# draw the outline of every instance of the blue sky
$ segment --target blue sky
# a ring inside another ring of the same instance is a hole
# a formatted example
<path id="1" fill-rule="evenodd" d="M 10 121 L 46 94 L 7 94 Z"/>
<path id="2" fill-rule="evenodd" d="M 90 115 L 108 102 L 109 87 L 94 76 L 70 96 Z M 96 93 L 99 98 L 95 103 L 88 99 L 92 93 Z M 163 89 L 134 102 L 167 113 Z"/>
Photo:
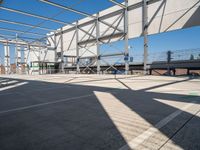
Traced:
<path id="1" fill-rule="evenodd" d="M 200 32 L 200 27 L 194 27 L 188 29 L 173 31 L 171 32 L 154 35 L 149 36 L 149 52 L 154 52 L 170 50 L 185 49 L 196 48 L 200 48 L 200 42 L 199 38 Z M 67 22 L 71 22 L 80 19 L 85 17 L 71 12 L 67 12 L 53 6 L 48 5 L 37 0 L 4 0 L 3 6 L 7 7 L 21 10 L 44 16 L 51 17 L 56 15 L 56 20 L 61 20 Z M 69 7 L 73 6 L 73 8 L 92 14 L 107 8 L 114 5 L 107 0 L 50 0 L 52 1 Z M 0 19 L 6 19 L 8 20 L 22 22 L 35 25 L 42 23 L 41 26 L 43 27 L 47 27 L 52 29 L 56 29 L 63 26 L 63 25 L 30 17 L 6 11 L 0 9 Z M 25 27 L 21 26 L 8 24 L 0 22 L 0 28 L 6 28 L 15 29 L 25 31 L 29 30 L 36 33 L 45 34 L 47 31 L 36 29 L 30 29 L 29 27 Z M 132 47 L 131 52 L 139 53 L 143 52 L 143 38 L 137 38 L 129 40 L 129 45 Z M 123 42 L 120 42 L 113 44 L 120 49 L 124 48 L 123 47 Z M 0 34 L 9 34 L 14 35 L 13 33 L 0 30 Z M 0 45 L 0 54 L 2 57 L 3 53 L 2 45 Z M 107 46 L 102 46 L 102 52 L 109 48 Z M 14 57 L 14 50 L 12 47 L 11 52 L 11 57 Z M 114 51 L 113 48 L 109 47 L 110 51 Z M 122 2 L 124 0 L 118 0 L 118 2 Z M 31 36 L 23 34 L 22 36 Z M 35 38 L 38 36 L 32 36 L 31 37 Z"/>

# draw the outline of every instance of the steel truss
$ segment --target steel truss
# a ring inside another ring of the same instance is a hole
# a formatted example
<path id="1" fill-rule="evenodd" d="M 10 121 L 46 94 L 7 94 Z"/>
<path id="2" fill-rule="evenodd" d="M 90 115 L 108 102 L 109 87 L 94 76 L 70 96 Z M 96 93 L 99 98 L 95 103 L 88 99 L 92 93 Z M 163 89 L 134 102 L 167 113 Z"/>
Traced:
<path id="1" fill-rule="evenodd" d="M 83 71 L 88 70 L 92 71 L 91 70 L 91 68 L 94 68 L 94 64 L 96 66 L 96 70 L 95 70 L 98 75 L 101 71 L 101 61 L 105 62 L 110 67 L 106 70 L 108 70 L 111 68 L 115 70 L 118 70 L 113 66 L 116 64 L 110 64 L 103 59 L 103 54 L 100 54 L 100 45 L 103 44 L 109 44 L 112 48 L 112 42 L 111 44 L 112 39 L 123 40 L 124 40 L 124 54 L 123 52 L 125 67 L 125 74 L 129 74 L 129 52 L 128 39 L 129 41 L 128 34 L 128 11 L 141 7 L 143 8 L 143 25 L 144 47 L 144 74 L 148 73 L 147 72 L 147 68 L 148 46 L 148 36 L 147 38 L 148 32 L 147 5 L 148 5 L 161 0 L 144 0 L 135 4 L 128 6 L 128 0 L 125 0 L 124 4 L 119 3 L 113 0 L 109 0 L 112 2 L 117 5 L 121 7 L 121 9 L 106 15 L 99 17 L 99 15 L 93 16 L 83 12 L 81 12 L 77 10 L 71 10 L 68 8 L 64 6 L 59 5 L 55 3 L 44 0 L 39 0 L 41 1 L 54 6 L 57 7 L 83 15 L 92 18 L 90 21 L 82 23 L 76 22 L 76 26 L 60 31 L 49 36 L 58 36 L 62 34 L 67 34 L 68 32 L 75 31 L 74 34 L 73 38 L 71 39 L 71 43 L 75 38 L 76 36 L 76 54 L 77 64 L 76 62 L 77 73 L 80 73 L 80 66 L 82 65 L 86 67 Z M 92 54 L 94 54 L 94 60 L 90 63 L 86 65 L 80 62 L 82 56 L 80 53 L 80 49 L 84 49 L 83 55 L 86 51 Z M 99 34 L 99 23 L 101 23 L 107 26 L 107 28 L 104 33 Z M 118 16 L 118 18 L 111 23 L 106 22 L 105 20 L 114 16 Z M 89 50 L 89 47 L 93 47 L 91 46 L 96 46 L 97 48 L 97 54 L 95 54 Z M 79 38 L 79 32 L 84 32 L 85 35 L 80 39 Z M 87 25 L 91 25 L 91 28 L 87 30 L 82 29 Z M 123 29 L 120 28 L 119 25 L 122 21 L 124 22 Z M 111 29 L 114 31 L 110 34 L 105 34 Z M 113 25 L 117 22 L 118 20 L 118 25 Z M 64 51 L 66 51 L 70 49 L 70 45 L 67 50 Z M 86 40 L 85 37 L 89 37 Z M 115 57 L 115 54 L 111 55 Z M 97 32 L 94 34 L 95 30 Z"/>
<path id="2" fill-rule="evenodd" d="M 114 0 L 108 0 L 121 7 L 121 9 L 106 15 L 100 17 L 98 13 L 95 16 L 64 6 L 45 0 L 40 0 L 40 1 L 54 6 L 69 11 L 88 17 L 93 18 L 90 21 L 83 23 L 76 22 L 76 24 L 65 22 L 58 20 L 34 14 L 26 12 L 19 10 L 8 8 L 0 6 L 0 9 L 40 19 L 45 20 L 51 21 L 57 23 L 72 26 L 64 31 L 62 27 L 60 30 L 52 31 L 49 35 L 45 36 L 40 34 L 32 32 L 26 32 L 2 28 L 0 30 L 6 30 L 15 33 L 24 33 L 32 35 L 43 36 L 44 37 L 34 41 L 30 42 L 24 41 L 25 37 L 21 37 L 21 40 L 12 38 L 10 39 L 5 38 L 0 40 L 0 42 L 6 45 L 11 44 L 15 44 L 16 46 L 23 45 L 25 50 L 28 51 L 28 56 L 30 51 L 38 51 L 38 47 L 42 49 L 47 48 L 47 50 L 54 50 L 57 56 L 57 50 L 59 43 L 61 48 L 61 54 L 60 56 L 61 60 L 61 64 L 60 68 L 64 73 L 64 52 L 70 49 L 71 44 L 75 39 L 76 43 L 76 69 L 77 73 L 85 72 L 87 70 L 100 74 L 101 70 L 101 60 L 109 66 L 106 71 L 112 68 L 117 71 L 114 64 L 109 64 L 104 58 L 109 56 L 104 54 L 100 53 L 100 46 L 103 44 L 108 44 L 112 47 L 111 43 L 113 39 L 124 40 L 124 53 L 110 54 L 110 56 L 122 56 L 124 57 L 125 69 L 125 74 L 129 74 L 129 65 L 128 26 L 128 11 L 141 7 L 143 7 L 143 21 L 144 49 L 144 73 L 146 74 L 147 67 L 148 45 L 147 35 L 148 33 L 147 8 L 147 5 L 161 0 L 143 0 L 143 1 L 130 6 L 128 6 L 128 0 L 124 0 L 124 4 L 119 3 Z M 51 31 L 51 29 L 19 22 L 12 21 L 0 19 L 0 23 L 1 22 L 36 28 L 48 31 Z M 64 50 L 64 43 L 63 34 L 71 31 L 74 31 L 74 35 L 68 48 Z M 87 64 L 88 65 L 84 64 L 79 60 L 84 59 L 83 54 L 87 52 L 93 54 L 93 59 L 91 63 Z M 103 33 L 100 33 L 99 24 L 101 23 L 108 27 Z M 92 52 L 88 47 L 96 46 L 97 50 L 97 53 Z M 113 17 L 117 18 L 112 22 L 106 22 L 106 18 L 107 19 Z M 83 28 L 88 25 L 92 25 L 90 29 L 86 30 Z M 84 33 L 84 35 L 80 40 L 79 35 L 80 32 Z M 45 39 L 48 41 L 45 43 L 37 42 Z M 81 72 L 80 68 L 81 65 L 86 67 Z M 96 70 L 92 70 L 90 66 L 96 66 Z M 107 34 L 110 29 L 114 30 L 111 34 Z M 120 25 L 123 21 L 123 27 L 120 27 Z M 84 50 L 82 54 L 80 54 L 80 50 Z M 41 61 L 39 55 L 38 57 L 38 61 Z M 55 62 L 59 59 L 55 58 Z M 26 61 L 29 58 L 25 58 Z"/>
<path id="3" fill-rule="evenodd" d="M 68 30 L 66 30 L 55 33 L 55 37 L 56 37 L 62 40 L 58 40 L 56 45 L 60 44 L 61 46 L 61 61 L 62 59 L 62 53 L 70 49 L 71 44 L 73 40 L 76 40 L 76 56 L 77 64 L 76 62 L 77 73 L 80 73 L 80 66 L 84 66 L 86 68 L 81 71 L 83 72 L 87 70 L 88 70 L 94 73 L 94 71 L 89 67 L 94 67 L 95 64 L 97 67 L 95 71 L 99 74 L 101 71 L 101 61 L 106 62 L 106 64 L 109 64 L 109 68 L 107 70 L 111 68 L 118 70 L 113 66 L 116 64 L 110 64 L 104 60 L 103 54 L 100 53 L 100 45 L 103 44 L 108 44 L 113 45 L 109 43 L 114 39 L 121 40 L 123 39 L 125 43 L 125 50 L 123 54 L 125 62 L 125 73 L 128 74 L 129 68 L 128 59 L 129 55 L 128 48 L 128 1 L 126 0 L 125 2 L 125 6 L 126 8 L 112 14 L 101 17 L 99 17 L 98 13 L 95 17 L 95 19 L 87 23 L 83 24 L 79 24 L 77 20 L 76 26 L 71 28 Z M 63 50 L 63 39 L 62 35 L 70 31 L 74 31 L 74 34 L 70 42 L 70 44 L 67 50 Z M 86 65 L 79 60 L 86 59 L 88 58 L 83 58 L 83 55 L 87 52 L 94 56 L 92 62 Z M 101 23 L 108 27 L 107 28 L 103 33 L 100 33 L 99 27 L 99 23 Z M 112 23 L 104 21 L 110 17 L 116 17 L 116 18 Z M 93 46 L 96 46 L 97 49 L 97 53 L 92 52 L 92 51 L 88 49 Z M 75 10 L 76 13 L 81 14 L 88 17 L 89 15 L 79 11 Z M 85 33 L 81 39 L 79 37 L 79 32 Z M 90 28 L 87 30 L 83 29 L 86 25 L 90 25 Z M 58 7 L 61 7 L 57 5 L 57 4 L 50 2 L 47 3 Z M 111 28 L 113 30 L 111 34 L 106 34 L 108 33 Z M 120 25 L 123 21 L 123 27 L 120 27 Z M 83 50 L 82 54 L 80 54 L 80 50 Z M 119 55 L 117 54 L 112 54 L 112 56 Z M 92 19 L 95 16 L 91 16 Z M 41 1 L 45 1 L 46 2 L 45 0 L 41 0 Z M 69 11 L 71 10 L 66 9 Z"/>

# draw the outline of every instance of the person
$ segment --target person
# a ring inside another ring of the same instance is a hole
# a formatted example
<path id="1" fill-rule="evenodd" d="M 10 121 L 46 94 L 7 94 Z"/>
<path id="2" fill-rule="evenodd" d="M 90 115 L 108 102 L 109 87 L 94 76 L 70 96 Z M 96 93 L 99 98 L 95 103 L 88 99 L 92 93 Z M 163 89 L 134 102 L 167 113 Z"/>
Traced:
<path id="1" fill-rule="evenodd" d="M 190 56 L 190 60 L 194 60 L 194 55 L 192 53 Z"/>
<path id="2" fill-rule="evenodd" d="M 199 61 L 200 59 L 200 53 L 197 58 Z"/>

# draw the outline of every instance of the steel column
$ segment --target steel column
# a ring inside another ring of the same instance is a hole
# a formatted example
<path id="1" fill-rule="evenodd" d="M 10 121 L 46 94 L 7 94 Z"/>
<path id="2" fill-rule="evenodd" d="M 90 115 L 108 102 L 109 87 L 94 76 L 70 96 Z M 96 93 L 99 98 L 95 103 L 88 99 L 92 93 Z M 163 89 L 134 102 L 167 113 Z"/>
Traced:
<path id="1" fill-rule="evenodd" d="M 5 74 L 9 74 L 10 72 L 10 48 L 7 42 L 4 46 L 4 54 L 5 58 L 4 56 L 5 60 L 4 58 L 5 64 L 4 62 L 5 68 Z"/>
<path id="2" fill-rule="evenodd" d="M 21 63 L 20 65 L 21 61 L 21 46 L 16 43 L 16 44 L 15 45 L 15 61 L 16 69 L 16 73 L 19 73 L 21 68 L 20 67 Z M 16 42 L 18 41 L 18 36 L 16 33 Z"/>
<path id="3" fill-rule="evenodd" d="M 56 63 L 58 59 L 57 56 L 57 46 L 56 41 L 57 39 L 55 35 L 54 36 L 54 42 L 53 40 L 54 44 L 55 52 L 55 56 L 54 60 Z"/>
<path id="4" fill-rule="evenodd" d="M 19 73 L 20 73 L 21 67 L 21 46 L 19 45 L 15 45 L 15 52 L 16 58 L 15 56 L 16 61 L 15 59 L 16 63 L 15 61 L 16 67 L 16 72 Z"/>
<path id="5" fill-rule="evenodd" d="M 64 58 L 63 60 L 64 57 L 64 53 L 63 55 L 64 51 L 64 47 L 63 43 L 64 45 L 63 40 L 63 36 L 62 30 L 63 32 L 63 28 L 61 28 L 61 32 L 62 34 L 59 36 L 61 36 L 60 39 L 61 37 L 60 41 L 61 47 L 61 72 L 64 72 Z"/>
<path id="6" fill-rule="evenodd" d="M 80 73 L 80 65 L 79 67 L 80 62 L 78 61 L 80 61 L 79 54 L 79 43 L 78 45 L 79 41 L 79 36 L 78 29 L 79 31 L 78 26 L 78 20 L 76 23 L 76 62 L 77 60 L 76 65 L 77 69 L 77 73 Z"/>
<path id="7" fill-rule="evenodd" d="M 30 50 L 30 46 L 28 44 L 25 48 L 24 46 L 24 53 L 23 51 L 24 57 L 24 62 L 27 66 L 28 62 L 28 57 Z M 28 54 L 27 52 L 28 50 Z"/>
<path id="8" fill-rule="evenodd" d="M 129 57 L 129 53 L 128 38 L 129 40 L 128 35 L 128 0 L 125 0 L 125 6 L 126 6 L 124 14 L 124 25 L 125 39 L 125 74 L 127 75 L 129 72 L 129 61 L 128 63 L 129 59 L 128 61 Z"/>
<path id="9" fill-rule="evenodd" d="M 26 65 L 26 69 L 28 69 L 26 71 L 29 75 L 30 71 L 30 67 L 28 63 L 31 63 L 27 61 L 29 61 L 30 47 L 31 46 L 27 44 L 27 47 L 24 48 L 24 61 Z M 25 51 L 29 51 L 27 52 L 25 54 Z"/>
<path id="10" fill-rule="evenodd" d="M 96 40 L 97 44 L 96 42 L 97 46 L 97 74 L 100 74 L 101 67 L 100 66 L 100 44 L 99 39 L 100 35 L 99 22 L 99 14 L 97 14 L 96 29 Z"/>
<path id="11" fill-rule="evenodd" d="M 143 0 L 143 28 L 144 44 L 144 59 L 143 57 L 144 65 L 144 75 L 148 74 L 147 73 L 147 69 L 148 53 L 148 17 L 147 4 L 147 0 Z"/>

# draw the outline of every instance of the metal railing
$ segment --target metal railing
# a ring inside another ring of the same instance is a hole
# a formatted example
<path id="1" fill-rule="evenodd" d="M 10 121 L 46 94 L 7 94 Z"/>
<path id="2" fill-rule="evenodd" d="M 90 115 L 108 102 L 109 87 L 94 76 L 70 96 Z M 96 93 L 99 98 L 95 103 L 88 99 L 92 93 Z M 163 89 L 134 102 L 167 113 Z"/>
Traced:
<path id="1" fill-rule="evenodd" d="M 170 61 L 189 60 L 200 60 L 200 48 L 196 48 L 194 49 L 189 49 L 175 50 L 171 50 L 170 53 Z M 76 64 L 71 65 L 72 68 L 71 71 L 65 69 L 64 72 L 60 69 L 50 68 L 38 69 L 34 70 L 29 68 L 26 68 L 19 73 L 22 74 L 48 74 L 65 73 L 69 73 L 71 72 L 76 73 Z M 124 57 L 124 55 L 115 55 L 117 56 L 101 57 L 100 62 L 101 66 L 109 66 L 109 68 L 114 68 L 114 66 L 118 66 L 123 65 L 125 64 Z M 158 61 L 166 62 L 168 61 L 168 57 L 169 51 L 162 51 L 158 52 L 150 52 L 148 55 L 148 64 L 150 64 L 154 62 L 160 62 Z M 129 56 L 129 64 L 131 65 L 143 64 L 143 54 L 141 53 L 133 53 L 133 54 Z M 94 60 L 84 59 L 80 60 L 82 61 L 80 67 L 84 67 L 88 68 L 92 67 L 95 68 L 96 64 L 95 60 L 96 60 L 97 58 Z M 0 62 L 1 62 L 0 66 L 3 67 L 4 67 L 4 61 L 2 57 L 0 57 Z M 14 72 L 10 72 L 11 74 L 18 73 L 17 71 L 12 71 Z M 82 70 L 86 72 L 89 69 L 86 69 Z"/>

